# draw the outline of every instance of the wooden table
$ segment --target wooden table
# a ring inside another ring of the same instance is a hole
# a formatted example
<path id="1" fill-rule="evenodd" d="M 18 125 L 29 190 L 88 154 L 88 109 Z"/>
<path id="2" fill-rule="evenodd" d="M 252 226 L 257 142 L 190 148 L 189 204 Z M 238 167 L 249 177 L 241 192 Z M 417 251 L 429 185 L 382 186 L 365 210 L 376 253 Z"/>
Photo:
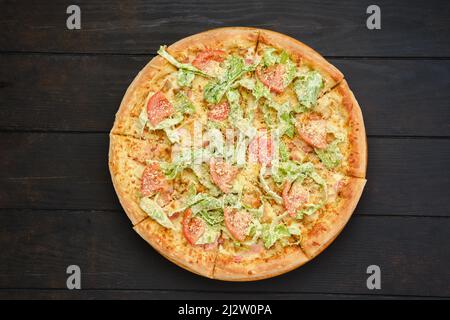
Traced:
<path id="1" fill-rule="evenodd" d="M 399 298 L 450 298 L 450 212 L 449 208 L 450 172 L 450 6 L 448 1 L 376 1 L 381 9 L 381 30 L 368 30 L 366 9 L 372 1 L 263 1 L 167 1 L 86 1 L 0 1 L 0 298 L 280 298 Z M 212 28 L 235 25 L 253 26 L 277 30 L 299 39 L 319 51 L 343 72 L 361 104 L 367 129 L 369 149 L 368 185 L 357 210 L 343 233 L 323 254 L 300 269 L 273 279 L 251 283 L 227 283 L 201 278 L 177 267 L 159 255 L 132 230 L 112 188 L 107 165 L 108 134 L 124 91 L 135 75 L 155 53 L 160 44 L 169 44 L 188 35 Z M 66 267 L 77 264 L 82 270 L 82 290 L 66 290 Z M 81 7 L 81 30 L 68 30 L 66 8 L 74 2 Z M 370 264 L 381 267 L 381 290 L 368 290 L 366 269 Z"/>

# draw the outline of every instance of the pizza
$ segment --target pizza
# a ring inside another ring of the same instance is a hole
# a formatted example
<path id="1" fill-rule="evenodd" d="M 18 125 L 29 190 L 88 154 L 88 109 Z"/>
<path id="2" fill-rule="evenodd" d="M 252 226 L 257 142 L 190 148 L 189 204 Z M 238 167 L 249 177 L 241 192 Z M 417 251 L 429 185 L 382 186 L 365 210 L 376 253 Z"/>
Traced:
<path id="1" fill-rule="evenodd" d="M 161 46 L 156 57 L 151 60 L 136 77 L 126 92 L 116 116 L 110 135 L 109 166 L 116 193 L 136 232 L 167 259 L 190 271 L 210 278 L 233 281 L 247 281 L 268 278 L 287 272 L 314 258 L 332 242 L 344 227 L 356 207 L 366 182 L 367 148 L 364 124 L 361 110 L 342 73 L 316 52 L 302 43 L 285 35 L 263 29 L 231 27 L 212 30 L 185 38 L 168 47 Z"/>

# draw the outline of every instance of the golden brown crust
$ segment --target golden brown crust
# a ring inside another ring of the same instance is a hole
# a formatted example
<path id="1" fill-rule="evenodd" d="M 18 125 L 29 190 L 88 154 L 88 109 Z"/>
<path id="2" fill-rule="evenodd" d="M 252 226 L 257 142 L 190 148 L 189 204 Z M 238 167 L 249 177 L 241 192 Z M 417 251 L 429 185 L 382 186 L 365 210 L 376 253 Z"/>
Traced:
<path id="1" fill-rule="evenodd" d="M 254 28 L 240 27 L 226 27 L 222 28 L 214 29 L 187 37 L 171 45 L 167 49 L 167 51 L 180 61 L 192 59 L 197 53 L 206 49 L 214 49 L 219 48 L 228 52 L 229 53 L 244 56 L 249 49 L 254 53 L 256 49 L 257 39 L 258 41 L 259 30 Z"/>
<path id="2" fill-rule="evenodd" d="M 281 251 L 268 258 L 254 257 L 254 258 L 238 260 L 234 257 L 228 254 L 220 253 L 217 255 L 213 277 L 215 279 L 229 281 L 254 281 L 274 277 L 298 268 L 309 260 L 300 247 L 296 246 L 288 246 Z"/>
<path id="3" fill-rule="evenodd" d="M 150 218 L 149 218 L 134 226 L 134 230 L 156 250 L 165 257 L 174 263 L 183 268 L 200 275 L 207 277 L 212 278 L 213 274 L 214 264 L 217 253 L 217 248 L 206 250 L 203 247 L 190 245 L 184 238 L 181 230 L 172 230 L 163 227 Z M 178 228 L 182 227 L 179 224 Z"/>
<path id="4" fill-rule="evenodd" d="M 283 34 L 269 30 L 259 29 L 260 30 L 258 42 L 258 46 L 265 45 L 281 49 L 286 51 L 294 61 L 303 63 L 320 72 L 325 78 L 325 91 L 327 91 L 340 82 L 343 78 L 343 74 L 325 59 L 317 52 L 303 43 L 295 39 Z"/>
<path id="5" fill-rule="evenodd" d="M 138 204 L 140 187 L 140 180 L 134 173 L 137 167 L 142 165 L 128 157 L 127 144 L 123 142 L 123 137 L 112 135 L 110 135 L 109 162 L 109 167 L 114 188 L 121 204 L 123 208 L 133 225 L 134 225 L 145 219 L 147 215 L 140 208 Z"/>
<path id="6" fill-rule="evenodd" d="M 348 124 L 351 130 L 349 136 L 349 140 L 351 148 L 350 154 L 348 160 L 349 169 L 347 174 L 351 176 L 362 178 L 366 178 L 367 158 L 367 142 L 364 122 L 361 109 L 353 93 L 344 79 L 337 87 L 336 89 L 342 97 L 342 102 L 348 113 L 349 118 L 349 122 Z"/>
<path id="7" fill-rule="evenodd" d="M 338 235 L 342 230 L 350 218 L 357 205 L 367 180 L 358 178 L 348 177 L 348 181 L 340 193 L 341 198 L 337 206 L 338 207 L 326 207 L 325 210 L 320 217 L 306 233 L 302 237 L 301 246 L 302 248 L 309 258 L 313 258 L 322 252 Z"/>

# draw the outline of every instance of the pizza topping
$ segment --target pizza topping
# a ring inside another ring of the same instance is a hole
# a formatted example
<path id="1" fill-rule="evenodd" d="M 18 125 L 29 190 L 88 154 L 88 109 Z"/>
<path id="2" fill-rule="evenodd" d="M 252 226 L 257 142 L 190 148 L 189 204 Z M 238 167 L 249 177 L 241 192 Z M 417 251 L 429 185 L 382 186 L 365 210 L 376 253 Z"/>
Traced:
<path id="1" fill-rule="evenodd" d="M 292 183 L 286 182 L 283 191 L 283 197 L 284 205 L 286 209 L 290 216 L 295 217 L 298 210 L 300 208 L 308 201 L 309 193 L 307 189 L 303 187 L 301 183 L 297 182 Z"/>
<path id="2" fill-rule="evenodd" d="M 252 220 L 252 216 L 249 212 L 242 210 L 238 210 L 234 208 L 225 208 L 224 211 L 225 223 L 226 227 L 233 237 L 239 241 L 244 241 L 248 233 L 249 227 Z"/>
<path id="3" fill-rule="evenodd" d="M 160 90 L 158 92 L 152 95 L 147 104 L 147 112 L 148 120 L 152 126 L 156 126 L 163 120 L 171 116 L 175 111 L 174 107 L 172 105 Z"/>
<path id="4" fill-rule="evenodd" d="M 155 192 L 159 191 L 165 188 L 167 184 L 166 185 L 166 180 L 162 172 L 158 163 L 154 162 L 145 167 L 142 175 L 141 182 L 141 193 L 143 197 L 151 195 Z"/>
<path id="5" fill-rule="evenodd" d="M 340 141 L 336 140 L 335 141 L 331 143 L 324 149 L 315 149 L 315 151 L 322 163 L 329 169 L 330 169 L 334 168 L 340 164 L 343 158 L 343 156 L 338 146 L 339 142 Z"/>
<path id="6" fill-rule="evenodd" d="M 211 158 L 210 163 L 210 172 L 213 182 L 218 186 L 221 191 L 225 193 L 229 193 L 232 187 L 232 183 L 238 173 L 238 169 L 230 164 L 226 162 L 222 159 Z"/>
<path id="7" fill-rule="evenodd" d="M 270 137 L 268 133 L 265 129 L 260 131 L 256 137 L 252 139 L 250 143 L 248 148 L 249 152 L 250 162 L 258 162 L 265 166 L 270 166 L 275 154 L 275 149 L 272 137 Z"/>
<path id="8" fill-rule="evenodd" d="M 218 79 L 212 81 L 207 84 L 204 89 L 204 99 L 209 103 L 216 104 L 220 102 L 223 97 L 227 92 L 234 84 L 238 80 L 246 73 L 254 70 L 254 65 L 246 65 L 243 58 L 236 56 L 230 56 L 225 62 L 225 71 L 223 75 Z"/>
<path id="9" fill-rule="evenodd" d="M 315 71 L 310 71 L 300 76 L 295 82 L 294 85 L 294 89 L 297 96 L 299 102 L 304 108 L 309 109 L 316 105 L 319 95 L 324 86 L 324 82 L 319 72 Z"/>
<path id="10" fill-rule="evenodd" d="M 161 225 L 167 228 L 171 229 L 175 229 L 175 228 L 172 222 L 168 217 L 161 206 L 159 205 L 153 200 L 147 197 L 143 197 L 140 201 L 139 205 L 141 209 L 145 212 L 153 219 Z"/>
<path id="11" fill-rule="evenodd" d="M 209 77 L 210 76 L 190 64 L 186 63 L 182 63 L 177 60 L 171 55 L 166 51 L 167 47 L 165 46 L 160 46 L 160 48 L 157 53 L 162 57 L 164 58 L 170 63 L 176 67 L 176 68 L 185 70 L 205 77 Z"/>
<path id="12" fill-rule="evenodd" d="M 260 67 L 256 69 L 256 74 L 260 81 L 274 93 L 282 93 L 285 89 L 284 81 L 283 79 L 285 71 L 285 67 L 281 64 L 277 64 L 269 67 Z"/>
<path id="13" fill-rule="evenodd" d="M 184 214 L 182 223 L 183 227 L 183 234 L 190 244 L 195 245 L 200 237 L 202 236 L 205 231 L 205 222 L 201 219 L 197 217 L 192 217 L 192 213 L 191 209 L 187 209 Z"/>
<path id="14" fill-rule="evenodd" d="M 207 49 L 209 50 L 200 51 L 202 52 L 198 53 L 194 60 L 193 59 L 192 65 L 201 70 L 205 71 L 206 68 L 207 70 L 208 65 L 211 61 L 222 62 L 224 61 L 226 53 L 222 50 L 217 50 Z"/>
<path id="15" fill-rule="evenodd" d="M 300 136 L 303 140 L 312 146 L 316 148 L 323 149 L 327 147 L 327 124 L 325 120 L 311 120 L 306 123 L 298 125 L 297 129 Z"/>
<path id="16" fill-rule="evenodd" d="M 211 107 L 208 113 L 208 118 L 211 120 L 218 121 L 222 121 L 227 119 L 230 111 L 230 107 L 227 101 L 215 105 Z"/>

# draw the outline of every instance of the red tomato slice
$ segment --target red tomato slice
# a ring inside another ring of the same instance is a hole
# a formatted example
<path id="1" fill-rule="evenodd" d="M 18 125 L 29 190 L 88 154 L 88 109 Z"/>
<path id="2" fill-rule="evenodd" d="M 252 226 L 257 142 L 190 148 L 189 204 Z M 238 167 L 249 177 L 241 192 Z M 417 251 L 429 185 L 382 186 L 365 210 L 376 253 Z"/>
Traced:
<path id="1" fill-rule="evenodd" d="M 248 148 L 249 148 L 250 157 L 249 161 L 254 162 L 258 161 L 260 163 L 264 165 L 270 165 L 273 158 L 275 154 L 275 150 L 272 137 L 269 136 L 268 130 L 262 129 L 258 134 L 250 143 Z"/>
<path id="2" fill-rule="evenodd" d="M 285 89 L 285 87 L 283 79 L 285 71 L 285 68 L 283 64 L 278 64 L 263 68 L 258 68 L 256 71 L 257 76 L 261 82 L 273 92 L 278 93 L 282 93 Z"/>
<path id="3" fill-rule="evenodd" d="M 158 163 L 154 162 L 149 165 L 144 169 L 141 181 L 141 192 L 142 196 L 148 196 L 152 194 L 156 191 L 160 191 L 166 187 L 166 182 L 165 177 L 160 168 Z"/>
<path id="4" fill-rule="evenodd" d="M 220 62 L 224 61 L 226 53 L 222 50 L 213 50 L 210 49 L 202 51 L 201 52 L 197 54 L 196 58 L 193 60 L 192 65 L 201 70 L 204 70 L 207 66 L 210 60 L 211 61 L 215 61 Z"/>
<path id="5" fill-rule="evenodd" d="M 231 165 L 220 159 L 211 158 L 210 163 L 210 172 L 212 180 L 219 188 L 221 190 L 225 193 L 229 193 L 232 187 L 232 183 L 236 176 L 238 172 L 237 168 Z"/>
<path id="6" fill-rule="evenodd" d="M 309 194 L 308 190 L 304 187 L 303 187 L 301 183 L 295 183 L 291 184 L 288 182 L 286 182 L 283 191 L 282 196 L 284 203 L 284 205 L 290 216 L 295 217 L 297 210 L 303 206 L 308 200 Z"/>
<path id="7" fill-rule="evenodd" d="M 234 208 L 224 208 L 224 218 L 226 227 L 234 238 L 240 241 L 244 241 L 246 237 L 247 231 L 252 220 L 251 214 L 246 211 L 239 211 Z"/>
<path id="8" fill-rule="evenodd" d="M 222 121 L 227 119 L 230 111 L 230 109 L 229 102 L 225 101 L 221 103 L 213 106 L 209 109 L 208 116 L 208 118 L 215 121 Z"/>
<path id="9" fill-rule="evenodd" d="M 147 112 L 148 118 L 150 123 L 154 126 L 166 118 L 170 116 L 175 112 L 174 108 L 161 91 L 156 92 L 149 100 L 147 104 Z"/>
<path id="10" fill-rule="evenodd" d="M 182 224 L 183 226 L 183 233 L 185 237 L 190 244 L 195 245 L 199 238 L 201 237 L 205 230 L 205 222 L 199 218 L 195 217 L 192 217 L 192 213 L 191 209 L 187 209 L 184 213 Z"/>
<path id="11" fill-rule="evenodd" d="M 327 141 L 326 120 L 312 120 L 302 125 L 297 127 L 298 132 L 301 138 L 310 145 L 314 147 L 322 149 L 327 147 Z"/>

